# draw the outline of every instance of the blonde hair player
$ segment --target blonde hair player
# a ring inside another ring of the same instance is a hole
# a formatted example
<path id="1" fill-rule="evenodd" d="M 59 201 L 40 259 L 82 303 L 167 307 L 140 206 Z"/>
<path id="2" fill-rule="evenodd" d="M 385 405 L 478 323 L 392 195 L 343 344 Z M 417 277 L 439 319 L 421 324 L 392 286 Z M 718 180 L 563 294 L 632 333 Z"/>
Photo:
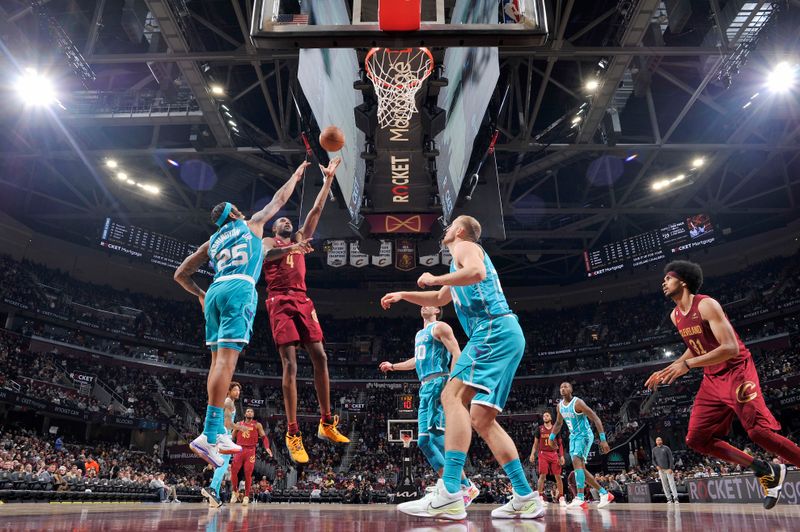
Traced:
<path id="1" fill-rule="evenodd" d="M 403 300 L 422 306 L 443 306 L 452 302 L 460 322 L 469 339 L 453 369 L 441 397 L 447 422 L 445 432 L 445 462 L 443 476 L 438 482 L 436 495 L 402 507 L 400 511 L 414 516 L 458 520 L 466 518 L 465 504 L 460 492 L 460 482 L 473 428 L 486 443 L 512 483 L 513 497 L 508 503 L 492 511 L 492 518 L 538 518 L 545 514 L 537 493 L 532 490 L 527 480 L 513 441 L 495 419 L 505 405 L 515 373 L 524 352 L 525 339 L 517 318 L 508 305 L 495 268 L 488 255 L 478 243 L 481 233 L 480 223 L 473 217 L 463 215 L 456 218 L 446 230 L 443 240 L 453 257 L 449 274 L 437 276 L 424 272 L 417 281 L 419 288 L 442 287 L 434 291 L 396 292 L 385 294 L 381 301 L 384 310 Z"/>

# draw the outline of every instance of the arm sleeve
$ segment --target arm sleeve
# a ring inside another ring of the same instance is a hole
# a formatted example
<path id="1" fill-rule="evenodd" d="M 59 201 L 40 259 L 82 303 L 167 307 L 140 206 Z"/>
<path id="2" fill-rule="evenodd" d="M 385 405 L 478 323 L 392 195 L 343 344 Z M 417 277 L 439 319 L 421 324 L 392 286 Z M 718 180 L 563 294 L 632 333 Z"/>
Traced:
<path id="1" fill-rule="evenodd" d="M 270 445 L 268 437 L 265 432 L 265 434 L 262 438 L 262 442 L 266 450 L 268 450 L 270 449 Z"/>

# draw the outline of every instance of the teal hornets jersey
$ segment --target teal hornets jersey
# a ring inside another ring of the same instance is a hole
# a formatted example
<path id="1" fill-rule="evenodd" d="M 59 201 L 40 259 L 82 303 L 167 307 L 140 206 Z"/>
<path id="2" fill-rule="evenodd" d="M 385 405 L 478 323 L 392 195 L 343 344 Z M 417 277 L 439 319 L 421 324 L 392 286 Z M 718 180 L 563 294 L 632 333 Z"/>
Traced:
<path id="1" fill-rule="evenodd" d="M 263 249 L 262 242 L 250 229 L 244 220 L 239 219 L 224 225 L 215 233 L 211 237 L 209 241 L 209 255 L 216 272 L 214 282 L 224 277 L 233 276 L 251 278 L 254 284 L 258 281 L 262 266 L 263 258 Z"/>
<path id="2" fill-rule="evenodd" d="M 470 336 L 478 324 L 491 319 L 512 313 L 502 290 L 497 272 L 487 253 L 484 251 L 484 264 L 486 271 L 486 277 L 478 283 L 466 286 L 451 286 L 450 290 L 456 313 L 465 332 Z M 452 260 L 450 267 L 450 273 L 457 271 L 456 261 Z"/>
<path id="3" fill-rule="evenodd" d="M 569 429 L 571 438 L 580 437 L 589 437 L 593 438 L 593 432 L 588 417 L 583 413 L 576 413 L 575 406 L 578 398 L 574 396 L 570 402 L 565 406 L 563 400 L 559 401 L 559 411 Z"/>
<path id="4" fill-rule="evenodd" d="M 421 381 L 428 376 L 437 373 L 449 373 L 449 367 L 451 356 L 442 343 L 433 337 L 433 328 L 440 322 L 434 322 L 417 332 L 415 339 L 415 366 L 418 377 Z"/>

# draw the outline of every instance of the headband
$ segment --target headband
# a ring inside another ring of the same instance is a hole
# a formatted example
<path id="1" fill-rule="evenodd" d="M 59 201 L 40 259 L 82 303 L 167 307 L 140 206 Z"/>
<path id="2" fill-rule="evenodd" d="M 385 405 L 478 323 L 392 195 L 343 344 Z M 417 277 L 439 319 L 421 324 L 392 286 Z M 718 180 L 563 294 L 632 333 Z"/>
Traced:
<path id="1" fill-rule="evenodd" d="M 684 282 L 684 281 L 680 275 L 676 272 L 671 270 L 667 272 L 667 275 L 676 279 L 682 282 Z"/>
<path id="2" fill-rule="evenodd" d="M 226 202 L 223 210 L 221 214 L 215 223 L 218 227 L 222 227 L 229 216 L 231 212 L 233 206 L 230 202 Z"/>

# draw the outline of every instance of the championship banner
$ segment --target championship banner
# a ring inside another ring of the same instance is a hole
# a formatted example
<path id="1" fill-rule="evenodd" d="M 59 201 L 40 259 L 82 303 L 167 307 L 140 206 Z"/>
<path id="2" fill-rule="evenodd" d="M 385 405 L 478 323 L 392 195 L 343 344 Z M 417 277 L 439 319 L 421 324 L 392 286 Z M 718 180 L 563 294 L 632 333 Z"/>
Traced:
<path id="1" fill-rule="evenodd" d="M 752 473 L 748 474 L 701 478 L 693 478 L 687 479 L 690 502 L 719 503 L 761 503 L 764 497 L 764 493 L 758 479 Z M 800 504 L 800 471 L 788 471 L 780 499 L 781 504 Z"/>
<path id="2" fill-rule="evenodd" d="M 371 233 L 395 233 L 412 234 L 429 233 L 433 224 L 439 217 L 435 214 L 399 214 L 395 215 L 387 214 L 374 214 L 364 216 L 369 224 Z"/>
<path id="3" fill-rule="evenodd" d="M 357 242 L 351 242 L 349 245 L 350 249 L 349 258 L 349 264 L 354 267 L 359 268 L 363 267 L 369 264 L 370 260 L 368 255 L 360 252 Z"/>
<path id="4" fill-rule="evenodd" d="M 395 246 L 395 268 L 402 271 L 410 271 L 414 269 L 416 265 L 416 248 L 413 241 L 408 239 L 397 239 Z"/>
<path id="5" fill-rule="evenodd" d="M 452 256 L 449 250 L 449 248 L 445 247 L 443 247 L 441 254 L 441 263 L 444 265 L 449 265 L 452 261 Z"/>
<path id="6" fill-rule="evenodd" d="M 428 267 L 436 266 L 436 265 L 440 264 L 440 258 L 439 254 L 420 256 L 419 261 L 420 265 Z"/>
<path id="7" fill-rule="evenodd" d="M 381 240 L 381 244 L 380 251 L 378 256 L 372 256 L 371 259 L 373 265 L 381 267 L 386 267 L 392 263 L 392 246 L 391 241 Z"/>
<path id="8" fill-rule="evenodd" d="M 345 241 L 341 240 L 331 240 L 329 243 L 330 247 L 327 254 L 327 264 L 332 267 L 343 267 L 347 262 L 347 246 Z"/>

